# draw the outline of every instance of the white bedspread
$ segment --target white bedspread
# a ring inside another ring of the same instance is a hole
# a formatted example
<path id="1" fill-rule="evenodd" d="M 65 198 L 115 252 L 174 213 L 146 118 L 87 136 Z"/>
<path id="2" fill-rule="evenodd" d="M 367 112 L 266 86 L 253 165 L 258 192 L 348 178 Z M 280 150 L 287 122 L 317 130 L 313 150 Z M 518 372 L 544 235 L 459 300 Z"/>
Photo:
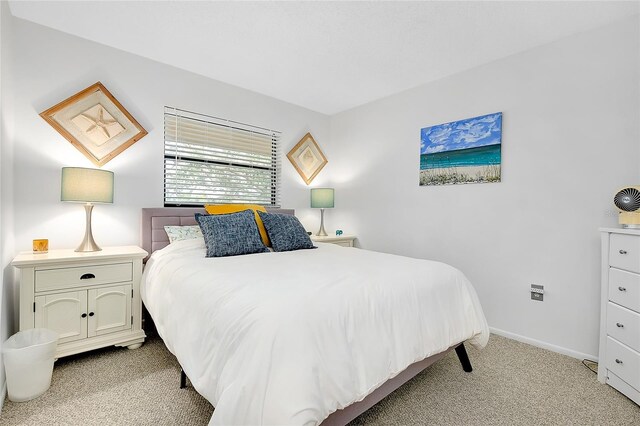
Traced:
<path id="1" fill-rule="evenodd" d="M 216 407 L 210 425 L 316 425 L 333 412 L 361 399 L 411 364 L 468 339 L 474 346 L 483 347 L 488 339 L 488 327 L 474 289 L 461 272 L 446 264 L 320 243 L 318 249 L 217 258 L 205 258 L 204 241 L 200 239 L 175 242 L 150 258 L 143 275 L 142 298 L 168 348 L 178 359 L 196 390 Z"/>

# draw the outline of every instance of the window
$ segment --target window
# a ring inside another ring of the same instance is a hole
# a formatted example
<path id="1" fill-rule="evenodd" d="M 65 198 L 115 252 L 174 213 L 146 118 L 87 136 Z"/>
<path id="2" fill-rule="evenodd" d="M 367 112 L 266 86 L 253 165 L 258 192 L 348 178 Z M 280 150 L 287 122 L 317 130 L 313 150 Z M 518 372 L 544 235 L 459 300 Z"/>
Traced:
<path id="1" fill-rule="evenodd" d="M 236 203 L 247 203 L 268 206 L 279 207 L 279 190 L 280 168 L 279 144 L 280 132 L 226 120 L 169 107 L 165 107 L 164 122 L 164 206 L 201 206 L 205 204 Z"/>

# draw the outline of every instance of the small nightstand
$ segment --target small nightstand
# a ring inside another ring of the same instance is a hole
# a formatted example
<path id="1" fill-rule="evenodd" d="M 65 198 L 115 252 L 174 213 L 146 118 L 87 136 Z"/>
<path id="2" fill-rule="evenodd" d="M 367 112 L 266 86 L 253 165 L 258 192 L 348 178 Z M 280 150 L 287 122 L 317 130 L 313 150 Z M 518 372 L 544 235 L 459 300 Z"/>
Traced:
<path id="1" fill-rule="evenodd" d="M 146 336 L 141 327 L 142 307 L 140 295 L 140 282 L 142 270 L 142 260 L 148 252 L 136 246 L 109 247 L 97 252 L 76 252 L 72 250 L 52 250 L 45 254 L 21 253 L 12 260 L 12 265 L 19 269 L 20 289 L 20 330 L 43 327 L 59 332 L 59 341 L 56 352 L 57 358 L 111 345 L 124 346 L 133 349 L 141 346 Z"/>
<path id="2" fill-rule="evenodd" d="M 317 242 L 330 243 L 346 247 L 354 247 L 354 242 L 357 237 L 352 235 L 330 236 L 322 237 L 314 235 L 310 235 L 312 241 Z"/>

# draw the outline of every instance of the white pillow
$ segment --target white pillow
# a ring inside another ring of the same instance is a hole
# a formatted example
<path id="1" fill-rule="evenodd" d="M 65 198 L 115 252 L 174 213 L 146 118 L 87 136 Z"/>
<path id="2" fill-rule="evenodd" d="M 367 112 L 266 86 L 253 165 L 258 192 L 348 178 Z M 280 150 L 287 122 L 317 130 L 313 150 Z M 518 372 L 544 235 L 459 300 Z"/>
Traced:
<path id="1" fill-rule="evenodd" d="M 192 239 L 203 238 L 203 236 L 200 227 L 197 225 L 191 225 L 187 226 L 164 226 L 165 232 L 167 233 L 170 244 L 176 241 Z"/>

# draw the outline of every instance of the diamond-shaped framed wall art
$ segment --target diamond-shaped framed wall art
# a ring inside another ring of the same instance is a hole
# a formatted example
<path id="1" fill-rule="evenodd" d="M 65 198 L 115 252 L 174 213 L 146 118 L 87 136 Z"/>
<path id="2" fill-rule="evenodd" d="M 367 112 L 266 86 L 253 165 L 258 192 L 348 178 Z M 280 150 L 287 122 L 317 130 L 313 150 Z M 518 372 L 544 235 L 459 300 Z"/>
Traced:
<path id="1" fill-rule="evenodd" d="M 41 117 L 97 166 L 102 166 L 146 135 L 147 132 L 135 119 L 101 83 L 98 82 L 41 113 Z"/>
<path id="2" fill-rule="evenodd" d="M 317 175 L 328 162 L 324 154 L 310 133 L 308 133 L 288 152 L 287 157 L 303 179 L 308 186 Z"/>

